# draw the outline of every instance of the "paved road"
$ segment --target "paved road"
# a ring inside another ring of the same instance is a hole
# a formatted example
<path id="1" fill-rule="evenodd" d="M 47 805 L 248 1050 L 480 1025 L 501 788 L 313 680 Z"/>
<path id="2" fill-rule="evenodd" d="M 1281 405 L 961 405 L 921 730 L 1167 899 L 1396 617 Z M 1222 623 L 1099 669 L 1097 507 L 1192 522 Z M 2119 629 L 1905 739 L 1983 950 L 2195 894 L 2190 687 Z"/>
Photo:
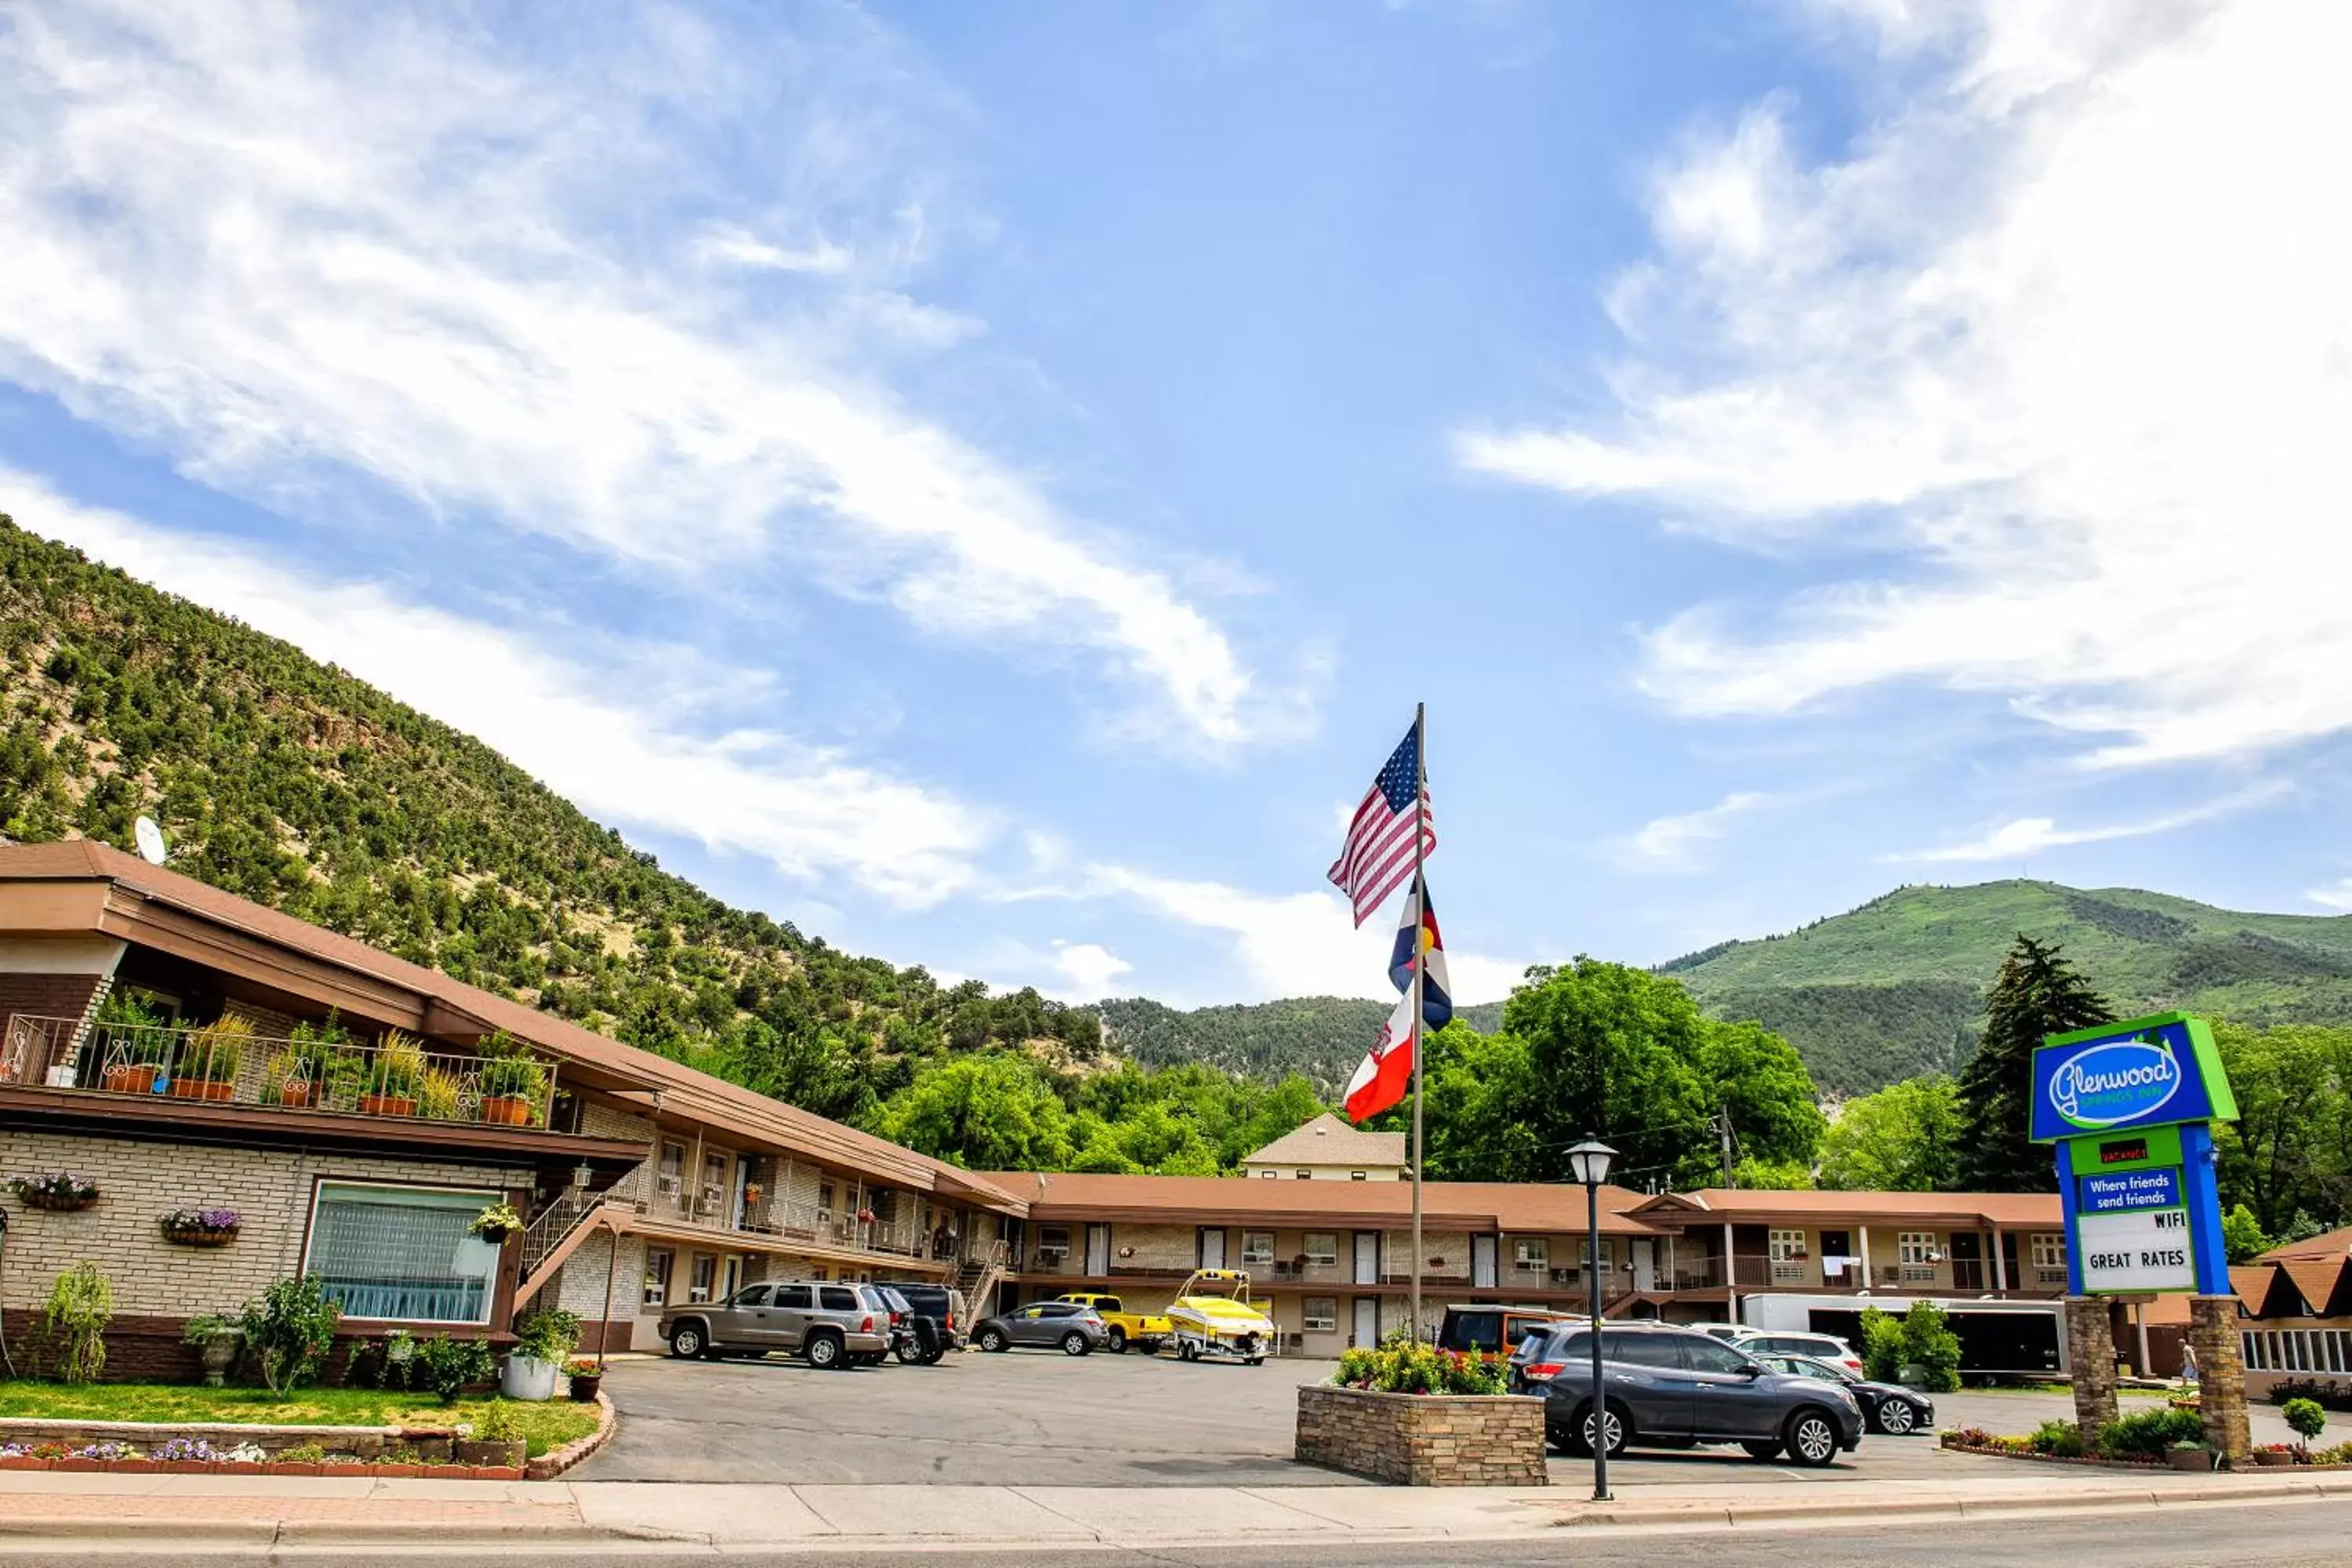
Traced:
<path id="1" fill-rule="evenodd" d="M 615 1362 L 605 1384 L 624 1417 L 615 1442 L 572 1474 L 581 1480 L 676 1480 L 801 1484 L 919 1482 L 1000 1485 L 1326 1485 L 1342 1478 L 1292 1462 L 1297 1384 L 1328 1378 L 1332 1363 L 1276 1360 L 1255 1369 L 1141 1357 L 1022 1352 L 954 1356 L 936 1368 L 886 1367 L 817 1373 L 796 1363 Z M 1987 1466 L 2009 1474 L 2014 1462 L 1935 1452 L 1933 1436 L 1866 1438 L 1860 1451 L 1824 1471 L 1774 1468 L 1801 1484 L 1831 1484 L 1861 1478 L 1952 1475 L 1955 1467 Z M 1677 1453 L 1643 1451 L 1612 1468 L 1617 1486 L 1753 1479 L 1760 1468 L 1735 1449 L 1704 1448 Z M 2066 1395 L 1969 1393 L 1939 1398 L 1939 1423 L 2021 1432 L 2073 1410 Z M 1563 1485 L 1584 1485 L 1588 1462 L 1555 1458 L 1552 1476 Z M 2257 1441 L 2286 1439 L 2275 1411 L 2256 1411 Z"/>
<path id="2" fill-rule="evenodd" d="M 2352 1504 L 2308 1502 L 2157 1510 L 1893 1527 L 1749 1526 L 1704 1531 L 1579 1530 L 1541 1541 L 1297 1548 L 1257 1544 L 1239 1555 L 1232 1548 L 1066 1551 L 1023 1547 L 1011 1550 L 728 1554 L 736 1568 L 1503 1568 L 1573 1563 L 1577 1568 L 1646 1568 L 1661 1563 L 1703 1562 L 1714 1568 L 2147 1568 L 2151 1564 L 2232 1568 L 2333 1568 L 2346 1563 Z M 542 1556 L 518 1543 L 497 1551 L 289 1549 L 266 1553 L 239 1549 L 215 1554 L 173 1544 L 159 1554 L 68 1552 L 0 1539 L 0 1563 L 73 1563 L 78 1568 L 149 1568 L 162 1561 L 215 1565 L 306 1563 L 321 1568 L 410 1568 L 427 1560 L 437 1568 L 502 1568 Z M 656 1548 L 614 1553 L 581 1550 L 575 1543 L 544 1555 L 571 1568 L 637 1568 L 677 1557 L 709 1561 L 707 1547 L 677 1553 Z"/>

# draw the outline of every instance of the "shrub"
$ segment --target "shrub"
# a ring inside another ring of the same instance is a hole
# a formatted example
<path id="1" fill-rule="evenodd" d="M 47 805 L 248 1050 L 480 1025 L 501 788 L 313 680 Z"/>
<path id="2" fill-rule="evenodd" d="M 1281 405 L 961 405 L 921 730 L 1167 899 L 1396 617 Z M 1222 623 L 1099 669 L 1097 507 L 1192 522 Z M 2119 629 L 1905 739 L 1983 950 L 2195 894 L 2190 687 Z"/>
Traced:
<path id="1" fill-rule="evenodd" d="M 2043 1421 L 2028 1440 L 2032 1452 L 2062 1458 L 2083 1458 L 2086 1452 L 2086 1444 L 2076 1423 L 2059 1419 Z"/>
<path id="2" fill-rule="evenodd" d="M 488 1442 L 512 1442 L 524 1436 L 520 1424 L 509 1402 L 495 1399 L 474 1424 L 474 1436 L 478 1440 Z"/>
<path id="3" fill-rule="evenodd" d="M 313 1378 L 329 1353 L 342 1313 L 339 1304 L 326 1295 L 320 1277 L 313 1273 L 278 1279 L 266 1288 L 259 1299 L 246 1303 L 241 1321 L 246 1347 L 258 1363 L 265 1383 L 273 1394 L 281 1394 Z"/>
<path id="4" fill-rule="evenodd" d="M 103 1334 L 112 1317 L 111 1284 L 95 1264 L 86 1261 L 58 1275 L 39 1319 L 43 1338 L 57 1360 L 57 1374 L 62 1382 L 77 1384 L 97 1381 L 107 1361 Z"/>
<path id="5" fill-rule="evenodd" d="M 1958 1373 L 1961 1348 L 1943 1310 L 1930 1300 L 1916 1300 L 1902 1318 L 1899 1329 L 1902 1360 L 1924 1369 L 1923 1384 L 1927 1392 L 1952 1393 L 1961 1388 Z"/>
<path id="6" fill-rule="evenodd" d="M 1507 1392 L 1507 1362 L 1475 1350 L 1466 1353 L 1445 1351 L 1400 1333 L 1375 1349 L 1356 1349 L 1343 1352 L 1335 1381 L 1340 1384 L 1386 1393 L 1461 1394 L 1500 1394 Z"/>
<path id="7" fill-rule="evenodd" d="M 314 1444 L 304 1444 L 288 1447 L 279 1451 L 275 1457 L 278 1462 L 295 1464 L 316 1464 L 323 1462 L 326 1458 L 326 1451 L 322 1446 Z"/>
<path id="8" fill-rule="evenodd" d="M 491 1381 L 496 1375 L 495 1363 L 488 1344 L 482 1340 L 440 1337 L 417 1342 L 415 1359 L 422 1363 L 426 1382 L 444 1404 L 454 1404 L 467 1387 Z"/>
<path id="9" fill-rule="evenodd" d="M 559 1309 L 542 1308 L 516 1324 L 516 1352 L 558 1365 L 569 1358 L 580 1341 L 583 1326 L 579 1314 Z"/>
<path id="10" fill-rule="evenodd" d="M 2183 1443 L 2202 1443 L 2203 1434 L 2202 1419 L 2198 1413 L 2164 1408 L 2140 1411 L 2104 1425 L 2099 1431 L 2098 1452 L 2106 1457 L 2134 1456 L 2152 1458 L 2161 1457 L 2169 1447 Z"/>
<path id="11" fill-rule="evenodd" d="M 1906 1355 L 1902 1322 L 1874 1306 L 1864 1309 L 1861 1322 L 1862 1342 L 1861 1351 L 1867 1376 L 1874 1381 L 1891 1383 L 1898 1381 Z"/>
<path id="12" fill-rule="evenodd" d="M 2322 1435 L 2326 1424 L 2326 1413 L 2317 1403 L 2307 1398 L 2296 1398 L 2287 1401 L 2282 1409 L 2282 1415 L 2288 1427 L 2306 1445 Z"/>

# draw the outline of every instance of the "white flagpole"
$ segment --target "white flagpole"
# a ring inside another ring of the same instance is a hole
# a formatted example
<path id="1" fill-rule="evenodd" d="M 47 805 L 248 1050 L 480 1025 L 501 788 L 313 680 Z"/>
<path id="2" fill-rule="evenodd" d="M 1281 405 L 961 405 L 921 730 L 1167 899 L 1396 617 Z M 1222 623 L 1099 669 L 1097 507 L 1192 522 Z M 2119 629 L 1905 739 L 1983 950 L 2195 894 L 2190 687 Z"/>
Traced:
<path id="1" fill-rule="evenodd" d="M 1417 702 L 1415 724 L 1416 776 L 1412 806 L 1414 819 L 1411 826 L 1414 851 L 1413 925 L 1412 942 L 1411 1017 L 1413 1060 L 1412 1165 L 1411 1289 L 1411 1333 L 1417 1341 L 1422 1328 L 1423 1201 L 1425 1153 L 1423 1107 L 1423 1066 L 1426 1045 L 1423 999 L 1425 901 L 1425 889 L 1423 879 L 1423 834 L 1422 822 L 1423 798 L 1426 786 L 1424 706 Z"/>

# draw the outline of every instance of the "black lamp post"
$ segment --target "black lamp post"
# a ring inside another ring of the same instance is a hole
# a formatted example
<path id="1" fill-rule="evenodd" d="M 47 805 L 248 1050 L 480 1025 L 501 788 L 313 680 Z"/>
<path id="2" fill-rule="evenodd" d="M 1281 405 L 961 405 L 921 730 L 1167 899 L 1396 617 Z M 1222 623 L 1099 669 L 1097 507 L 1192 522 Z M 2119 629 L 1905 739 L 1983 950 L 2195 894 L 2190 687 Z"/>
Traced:
<path id="1" fill-rule="evenodd" d="M 1607 1177 L 1615 1151 L 1590 1135 L 1567 1152 L 1571 1172 L 1588 1193 L 1589 1342 L 1591 1360 L 1591 1447 L 1594 1463 L 1593 1501 L 1611 1501 L 1607 1478 L 1608 1449 L 1607 1417 L 1601 1340 L 1602 1326 L 1598 1191 Z"/>

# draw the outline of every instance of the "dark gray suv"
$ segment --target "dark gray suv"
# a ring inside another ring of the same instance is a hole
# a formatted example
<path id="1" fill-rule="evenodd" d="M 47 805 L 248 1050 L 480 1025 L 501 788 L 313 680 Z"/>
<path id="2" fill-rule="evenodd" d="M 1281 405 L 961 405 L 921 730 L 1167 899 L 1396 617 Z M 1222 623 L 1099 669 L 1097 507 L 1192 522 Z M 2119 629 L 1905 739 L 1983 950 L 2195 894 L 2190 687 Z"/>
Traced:
<path id="1" fill-rule="evenodd" d="M 1587 1454 L 1595 1439 L 1605 1440 L 1612 1456 L 1633 1445 L 1683 1446 L 1695 1442 L 1738 1444 L 1753 1458 L 1767 1461 L 1783 1453 L 1801 1466 L 1825 1466 L 1859 1445 L 1864 1425 L 1860 1405 L 1843 1385 L 1776 1373 L 1733 1346 L 1703 1333 L 1658 1325 L 1626 1324 L 1603 1327 L 1601 1337 L 1607 1404 L 1597 1423 L 1591 1398 L 1591 1331 L 1580 1325 L 1553 1330 L 1540 1347 L 1528 1346 L 1526 1373 L 1545 1390 L 1547 1434 L 1557 1447 Z"/>

